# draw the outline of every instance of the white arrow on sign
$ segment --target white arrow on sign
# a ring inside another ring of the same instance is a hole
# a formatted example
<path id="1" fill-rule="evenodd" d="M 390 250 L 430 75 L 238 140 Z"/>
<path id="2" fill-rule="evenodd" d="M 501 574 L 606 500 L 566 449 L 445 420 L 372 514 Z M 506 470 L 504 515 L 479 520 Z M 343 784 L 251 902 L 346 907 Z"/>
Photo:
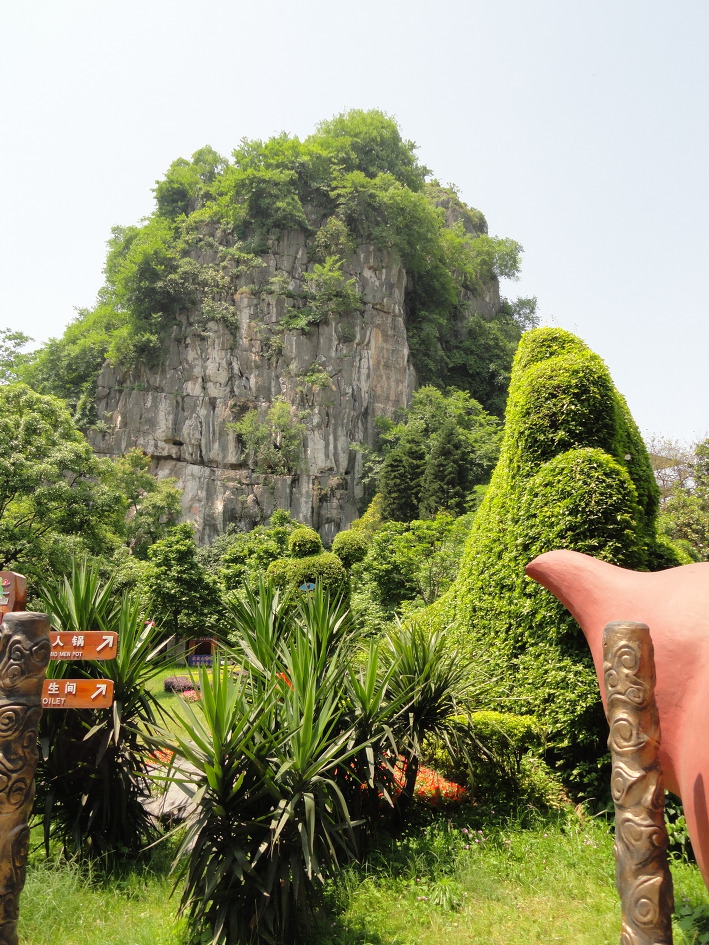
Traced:
<path id="1" fill-rule="evenodd" d="M 114 638 L 112 635 L 108 636 L 104 635 L 103 638 L 103 642 L 96 647 L 96 652 L 100 652 L 107 647 L 113 647 L 114 643 Z"/>
<path id="2" fill-rule="evenodd" d="M 96 691 L 89 697 L 93 700 L 101 696 L 105 696 L 107 691 L 107 686 L 104 682 L 103 684 L 97 684 Z"/>

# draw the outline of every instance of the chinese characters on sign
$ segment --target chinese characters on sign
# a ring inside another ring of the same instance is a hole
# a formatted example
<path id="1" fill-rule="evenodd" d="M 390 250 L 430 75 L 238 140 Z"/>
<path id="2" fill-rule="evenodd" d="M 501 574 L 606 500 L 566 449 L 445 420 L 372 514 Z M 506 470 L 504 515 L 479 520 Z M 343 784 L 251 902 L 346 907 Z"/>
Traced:
<path id="1" fill-rule="evenodd" d="M 112 632 L 90 631 L 80 634 L 73 634 L 69 632 L 57 632 L 53 631 L 50 636 L 51 652 L 51 659 L 70 660 L 106 660 L 115 658 L 117 650 L 117 634 Z"/>
<path id="2" fill-rule="evenodd" d="M 106 708 L 111 706 L 113 699 L 114 684 L 112 680 L 104 679 L 44 679 L 42 691 L 42 709 L 84 708 Z"/>

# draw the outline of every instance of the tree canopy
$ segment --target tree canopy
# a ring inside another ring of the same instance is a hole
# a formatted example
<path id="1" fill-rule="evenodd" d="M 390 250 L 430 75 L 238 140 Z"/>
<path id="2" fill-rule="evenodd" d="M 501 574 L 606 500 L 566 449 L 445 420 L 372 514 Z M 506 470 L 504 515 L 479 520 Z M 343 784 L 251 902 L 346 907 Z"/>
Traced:
<path id="1" fill-rule="evenodd" d="M 107 483 L 109 464 L 95 456 L 82 433 L 77 429 L 66 406 L 57 398 L 38 394 L 23 384 L 0 386 L 0 568 L 14 568 L 31 575 L 41 573 L 49 563 L 65 559 L 68 553 L 102 553 L 118 545 L 125 505 Z"/>

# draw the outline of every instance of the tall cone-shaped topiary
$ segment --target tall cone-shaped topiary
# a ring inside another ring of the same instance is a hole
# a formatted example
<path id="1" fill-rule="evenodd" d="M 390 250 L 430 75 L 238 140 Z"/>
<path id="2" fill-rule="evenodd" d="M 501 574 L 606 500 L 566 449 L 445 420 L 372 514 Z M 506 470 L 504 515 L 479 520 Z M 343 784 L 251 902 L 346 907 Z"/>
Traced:
<path id="1" fill-rule="evenodd" d="M 524 566 L 538 554 L 557 548 L 575 549 L 627 568 L 655 570 L 679 563 L 671 549 L 658 540 L 655 524 L 659 496 L 647 452 L 622 396 L 616 390 L 604 362 L 576 337 L 559 329 L 543 328 L 526 333 L 520 344 L 513 367 L 501 455 L 486 494 L 473 523 L 456 583 L 428 614 L 436 625 L 449 625 L 456 644 L 472 652 L 496 681 L 490 696 L 491 708 L 510 698 L 514 711 L 533 713 L 546 725 L 550 753 L 574 788 L 589 790 L 599 757 L 604 753 L 606 734 L 596 682 L 585 641 L 574 620 L 549 592 L 525 576 Z"/>

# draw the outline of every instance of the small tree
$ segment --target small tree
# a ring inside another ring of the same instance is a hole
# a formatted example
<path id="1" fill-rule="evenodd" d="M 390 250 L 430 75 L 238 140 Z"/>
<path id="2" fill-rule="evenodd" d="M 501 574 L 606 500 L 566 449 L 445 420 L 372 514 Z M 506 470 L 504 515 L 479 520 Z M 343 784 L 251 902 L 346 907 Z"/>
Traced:
<path id="1" fill-rule="evenodd" d="M 137 448 L 114 460 L 111 475 L 112 484 L 128 503 L 125 531 L 125 540 L 132 553 L 138 558 L 145 559 L 150 546 L 164 536 L 167 530 L 177 523 L 181 509 L 181 491 L 175 487 L 177 480 L 173 478 L 158 479 L 149 472 L 150 457 Z"/>
<path id="2" fill-rule="evenodd" d="M 124 499 L 107 484 L 109 464 L 95 456 L 84 436 L 77 428 L 64 404 L 56 397 L 39 395 L 22 383 L 0 387 L 0 568 L 12 567 L 29 575 L 41 575 L 54 566 L 63 572 L 71 558 L 69 548 L 78 553 L 103 553 L 119 545 L 126 505 Z"/>
<path id="3" fill-rule="evenodd" d="M 199 564 L 192 525 L 184 523 L 175 527 L 163 538 L 148 549 L 148 562 L 142 580 L 142 588 L 148 612 L 164 630 L 177 637 L 203 635 L 205 631 L 216 632 L 222 607 L 217 581 Z"/>
<path id="4" fill-rule="evenodd" d="M 467 463 L 466 448 L 454 420 L 446 420 L 432 446 L 421 485 L 421 495 L 420 512 L 422 516 L 433 516 L 439 511 L 445 511 L 457 516 L 464 512 L 467 498 L 472 485 Z"/>
<path id="5" fill-rule="evenodd" d="M 421 496 L 421 487 L 427 459 L 426 427 L 420 422 L 411 422 L 407 426 L 397 447 L 388 454 L 384 462 L 379 480 L 379 490 L 382 496 L 382 513 L 384 517 L 396 521 L 408 522 L 417 517 Z"/>

